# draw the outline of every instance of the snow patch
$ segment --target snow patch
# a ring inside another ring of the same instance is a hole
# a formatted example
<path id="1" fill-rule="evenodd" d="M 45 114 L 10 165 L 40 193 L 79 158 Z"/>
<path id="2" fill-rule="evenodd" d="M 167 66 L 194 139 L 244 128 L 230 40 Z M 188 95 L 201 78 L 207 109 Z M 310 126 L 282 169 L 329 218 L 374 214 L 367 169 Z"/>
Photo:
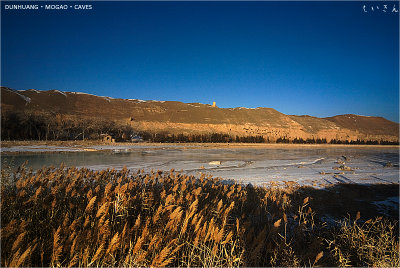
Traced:
<path id="1" fill-rule="evenodd" d="M 201 106 L 190 104 L 186 104 L 189 106 L 196 107 L 197 108 L 201 107 Z"/>
<path id="2" fill-rule="evenodd" d="M 20 97 L 26 101 L 26 103 L 30 103 L 31 102 L 31 98 L 30 98 L 19 93 L 14 91 L 14 93 L 18 95 Z"/>
<path id="3" fill-rule="evenodd" d="M 58 90 L 54 90 L 54 92 L 58 93 L 65 96 L 66 97 L 67 96 L 66 93 L 62 92 Z"/>
<path id="4" fill-rule="evenodd" d="M 69 93 L 81 95 L 86 95 L 98 97 L 106 99 L 109 101 L 112 99 L 113 99 L 115 98 L 104 96 L 100 96 L 92 94 L 80 92 L 69 92 Z"/>
<path id="5" fill-rule="evenodd" d="M 96 96 L 97 98 L 97 96 L 92 94 L 80 92 L 69 92 L 73 94 L 85 95 Z"/>
<path id="6" fill-rule="evenodd" d="M 148 101 L 137 99 L 127 99 L 130 101 L 135 101 L 139 103 L 146 102 Z"/>
<path id="7" fill-rule="evenodd" d="M 99 96 L 102 98 L 108 101 L 109 102 L 111 102 L 111 100 L 115 99 L 111 97 Z"/>
<path id="8" fill-rule="evenodd" d="M 252 108 L 242 107 L 238 107 L 233 109 L 241 109 L 252 110 L 259 109 L 257 108 Z"/>
<path id="9" fill-rule="evenodd" d="M 357 116 L 365 117 L 369 117 L 370 118 L 375 116 L 360 115 Z"/>

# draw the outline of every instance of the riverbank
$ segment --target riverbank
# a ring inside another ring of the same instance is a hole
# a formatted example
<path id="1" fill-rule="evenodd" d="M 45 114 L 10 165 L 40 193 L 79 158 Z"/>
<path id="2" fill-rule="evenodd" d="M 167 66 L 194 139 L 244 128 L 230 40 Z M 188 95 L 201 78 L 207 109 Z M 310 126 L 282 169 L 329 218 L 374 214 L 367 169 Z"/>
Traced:
<path id="1" fill-rule="evenodd" d="M 8 154 L 22 153 L 61 152 L 107 151 L 118 150 L 126 150 L 126 151 L 145 148 L 149 149 L 168 148 L 196 149 L 213 148 L 255 148 L 253 149 L 282 148 L 286 149 L 295 148 L 349 148 L 400 148 L 400 145 L 362 145 L 340 144 L 305 144 L 263 143 L 150 143 L 146 142 L 132 143 L 127 142 L 115 143 L 108 143 L 96 140 L 90 140 L 86 141 L 1 141 L 1 154 Z"/>

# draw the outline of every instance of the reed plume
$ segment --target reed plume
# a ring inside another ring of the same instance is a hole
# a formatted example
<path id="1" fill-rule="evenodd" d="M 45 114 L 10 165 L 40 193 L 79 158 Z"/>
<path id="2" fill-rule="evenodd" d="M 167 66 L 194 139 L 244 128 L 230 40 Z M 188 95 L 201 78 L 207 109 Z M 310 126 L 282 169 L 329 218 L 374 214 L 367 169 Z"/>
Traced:
<path id="1" fill-rule="evenodd" d="M 353 220 L 348 220 L 333 228 L 326 225 L 317 215 L 318 209 L 311 208 L 316 197 L 299 186 L 298 190 L 291 184 L 287 184 L 288 188 L 280 188 L 275 185 L 264 187 L 245 186 L 203 174 L 198 178 L 172 170 L 168 172 L 154 171 L 146 174 L 143 169 L 131 175 L 126 168 L 122 170 L 109 169 L 100 171 L 86 169 L 49 167 L 35 172 L 21 169 L 15 176 L 19 179 L 8 187 L 2 185 L 1 202 L 2 227 L 1 232 L 1 266 L 8 266 L 154 266 L 209 266 L 213 267 L 262 266 L 338 266 L 351 264 L 361 266 L 399 266 L 398 223 L 384 218 L 372 218 L 364 222 L 359 213 L 354 212 Z"/>

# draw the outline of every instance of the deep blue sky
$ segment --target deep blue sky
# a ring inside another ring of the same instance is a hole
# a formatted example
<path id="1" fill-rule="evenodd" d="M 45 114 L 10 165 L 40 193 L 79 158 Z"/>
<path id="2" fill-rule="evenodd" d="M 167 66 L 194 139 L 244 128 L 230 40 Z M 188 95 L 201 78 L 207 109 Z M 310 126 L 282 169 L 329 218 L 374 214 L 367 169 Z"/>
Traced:
<path id="1" fill-rule="evenodd" d="M 122 2 L 103 2 L 91 3 L 94 9 L 90 11 L 36 11 L 4 10 L 4 5 L 13 2 L 2 2 L 2 61 L 2 86 L 18 89 L 27 89 L 77 91 L 118 98 L 130 98 L 209 103 L 216 100 L 218 107 L 270 107 L 286 114 L 305 114 L 321 117 L 350 113 L 383 117 L 399 122 L 399 13 L 391 13 L 394 2 L 372 2 Z M 384 3 L 388 3 L 388 12 L 363 12 L 363 4 L 383 7 Z"/>

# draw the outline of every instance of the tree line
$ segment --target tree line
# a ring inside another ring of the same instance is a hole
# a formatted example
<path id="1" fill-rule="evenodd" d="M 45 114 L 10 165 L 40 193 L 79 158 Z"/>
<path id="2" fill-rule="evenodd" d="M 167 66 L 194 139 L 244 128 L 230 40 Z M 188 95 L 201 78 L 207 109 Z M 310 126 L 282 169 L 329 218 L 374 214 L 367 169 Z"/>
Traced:
<path id="1" fill-rule="evenodd" d="M 89 118 L 72 115 L 64 115 L 56 113 L 25 111 L 1 112 L 1 136 L 2 140 L 93 140 L 100 139 L 101 134 L 107 133 L 113 136 L 118 140 L 123 140 L 135 133 L 134 129 L 128 125 L 119 124 L 113 121 L 99 118 Z"/>
<path id="2" fill-rule="evenodd" d="M 234 143 L 232 142 L 241 143 L 265 143 L 266 141 L 263 136 L 238 136 L 234 137 L 227 134 L 220 133 L 200 134 L 172 134 L 165 132 L 160 133 L 140 132 L 139 134 L 145 141 L 167 143 L 171 143 L 175 142 L 182 143 L 186 143 L 190 142 L 197 143 Z"/>
<path id="3" fill-rule="evenodd" d="M 395 141 L 375 140 L 361 140 L 359 139 L 355 140 L 343 140 L 333 139 L 328 142 L 325 138 L 316 138 L 318 139 L 312 138 L 303 139 L 301 138 L 297 138 L 290 140 L 289 138 L 285 137 L 281 137 L 276 140 L 276 143 L 282 143 L 303 144 L 344 144 L 365 145 L 399 145 L 399 141 Z"/>

